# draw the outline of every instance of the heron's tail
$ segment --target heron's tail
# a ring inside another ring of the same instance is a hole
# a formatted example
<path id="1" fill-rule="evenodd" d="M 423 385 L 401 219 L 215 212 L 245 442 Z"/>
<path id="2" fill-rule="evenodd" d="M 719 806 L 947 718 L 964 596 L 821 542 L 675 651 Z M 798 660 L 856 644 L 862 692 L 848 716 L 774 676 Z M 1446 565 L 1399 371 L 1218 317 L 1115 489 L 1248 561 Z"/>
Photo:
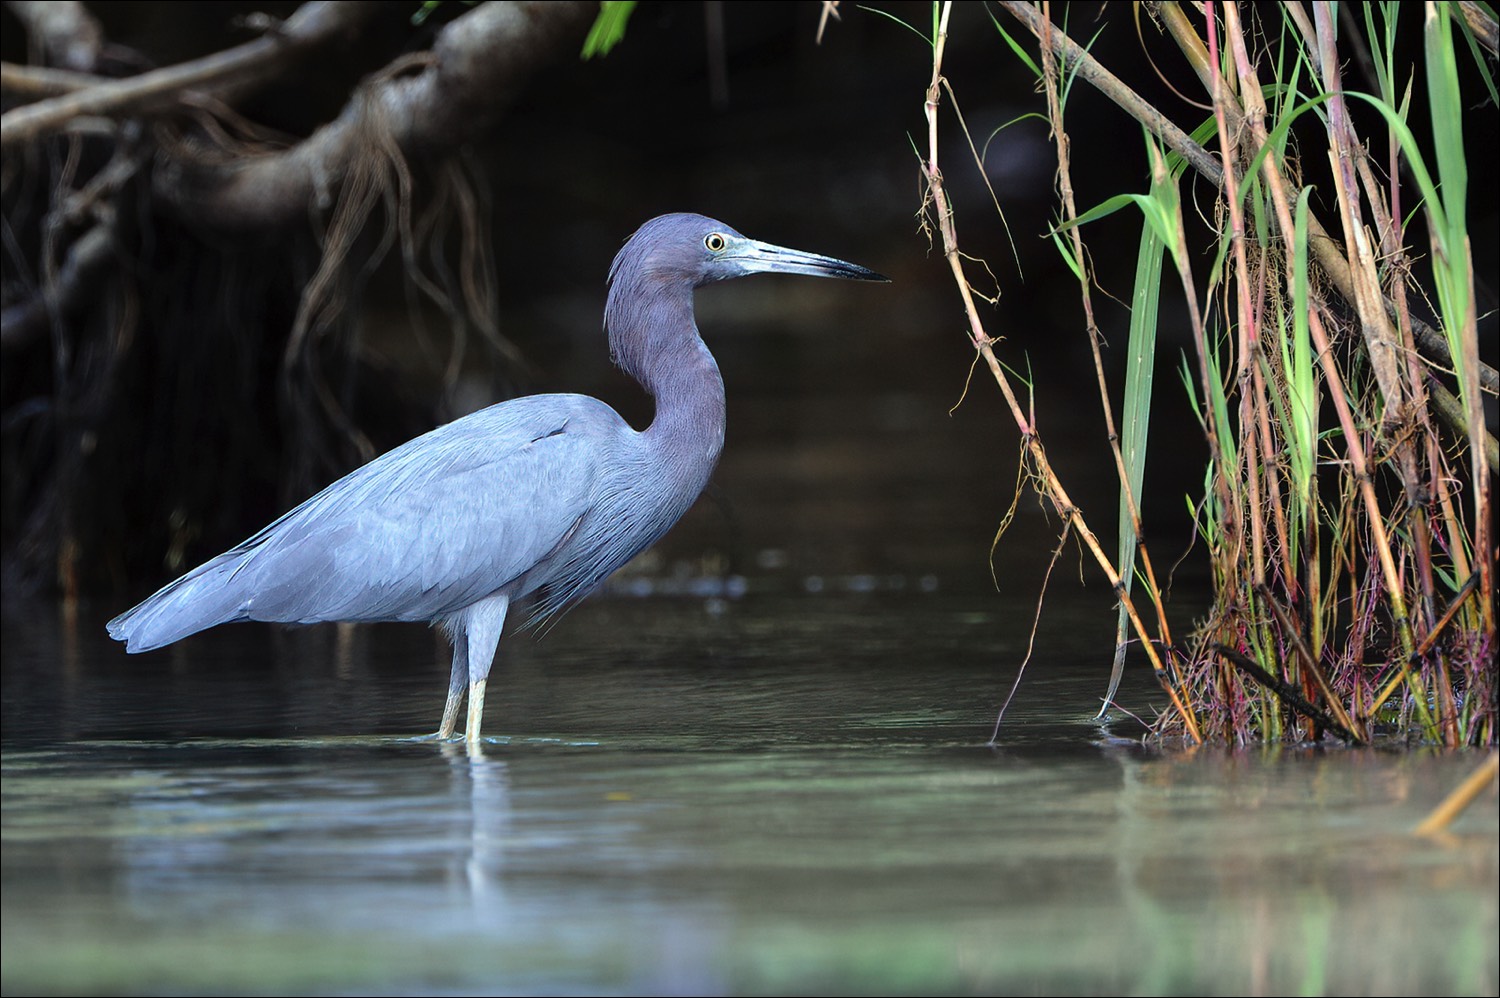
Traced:
<path id="1" fill-rule="evenodd" d="M 244 555 L 231 552 L 215 558 L 169 584 L 136 606 L 108 622 L 106 626 L 110 637 L 125 642 L 128 653 L 148 651 L 169 644 L 194 633 L 222 623 L 246 619 L 245 593 L 231 581 L 244 559 Z"/>

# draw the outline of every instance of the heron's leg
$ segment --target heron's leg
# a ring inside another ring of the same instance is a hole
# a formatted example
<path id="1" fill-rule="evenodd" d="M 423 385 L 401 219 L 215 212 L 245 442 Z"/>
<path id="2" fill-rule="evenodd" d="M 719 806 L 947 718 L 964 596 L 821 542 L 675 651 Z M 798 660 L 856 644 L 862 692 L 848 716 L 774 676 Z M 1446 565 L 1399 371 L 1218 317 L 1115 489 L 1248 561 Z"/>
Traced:
<path id="1" fill-rule="evenodd" d="M 466 633 L 461 629 L 455 628 L 452 638 L 453 654 L 450 684 L 438 736 L 445 740 L 453 735 L 468 676 L 468 643 Z"/>
<path id="2" fill-rule="evenodd" d="M 466 742 L 473 743 L 479 741 L 481 727 L 487 678 L 498 647 L 510 597 L 497 594 L 471 606 L 464 612 L 468 657 L 468 712 L 465 735 Z"/>
<path id="3" fill-rule="evenodd" d="M 466 725 L 465 737 L 466 743 L 473 745 L 479 742 L 487 680 L 481 679 L 471 685 L 469 689 L 469 708 Z"/>

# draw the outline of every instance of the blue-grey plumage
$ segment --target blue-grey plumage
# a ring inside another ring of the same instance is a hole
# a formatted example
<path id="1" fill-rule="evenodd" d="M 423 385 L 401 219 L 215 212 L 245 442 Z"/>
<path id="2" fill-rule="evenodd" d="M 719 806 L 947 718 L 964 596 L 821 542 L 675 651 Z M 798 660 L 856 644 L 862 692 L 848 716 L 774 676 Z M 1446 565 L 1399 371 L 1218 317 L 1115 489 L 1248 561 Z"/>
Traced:
<path id="1" fill-rule="evenodd" d="M 467 685 L 469 704 L 465 735 L 471 742 L 479 739 L 485 687 L 510 604 L 538 593 L 533 619 L 543 618 L 586 596 L 619 567 L 660 538 L 698 498 L 716 464 L 724 441 L 725 401 L 722 378 L 694 323 L 692 290 L 707 283 L 765 271 L 884 281 L 879 274 L 842 261 L 756 242 L 700 214 L 672 214 L 648 221 L 623 245 L 610 270 L 605 323 L 614 360 L 656 399 L 653 423 L 637 432 L 604 402 L 577 394 L 536 395 L 502 402 L 418 436 L 345 476 L 239 545 L 186 574 L 106 625 L 130 652 L 149 651 L 226 621 L 424 621 L 442 625 L 454 642 L 453 669 L 439 737 L 452 736 Z"/>

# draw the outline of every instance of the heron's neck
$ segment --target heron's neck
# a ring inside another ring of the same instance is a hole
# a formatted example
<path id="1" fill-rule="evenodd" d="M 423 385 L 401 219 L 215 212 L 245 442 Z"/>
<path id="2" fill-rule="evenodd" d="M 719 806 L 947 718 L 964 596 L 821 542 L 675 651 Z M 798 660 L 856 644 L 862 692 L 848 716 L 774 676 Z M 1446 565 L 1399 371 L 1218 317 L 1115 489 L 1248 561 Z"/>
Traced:
<path id="1" fill-rule="evenodd" d="M 705 477 L 719 457 L 725 430 L 725 398 L 723 381 L 716 362 L 697 333 L 693 314 L 691 289 L 684 288 L 677 292 L 637 298 L 634 307 L 624 314 L 617 311 L 610 315 L 610 341 L 617 363 L 653 396 L 656 408 L 654 420 L 642 434 L 670 460 L 684 468 L 701 468 Z"/>

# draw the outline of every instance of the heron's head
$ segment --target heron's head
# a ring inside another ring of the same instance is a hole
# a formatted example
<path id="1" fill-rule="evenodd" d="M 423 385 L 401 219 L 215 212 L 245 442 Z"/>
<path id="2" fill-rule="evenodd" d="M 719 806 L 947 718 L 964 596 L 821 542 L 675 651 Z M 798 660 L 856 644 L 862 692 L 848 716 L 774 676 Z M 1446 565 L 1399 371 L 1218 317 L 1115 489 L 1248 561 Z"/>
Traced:
<path id="1" fill-rule="evenodd" d="M 693 319 L 693 289 L 708 283 L 758 273 L 788 273 L 873 281 L 887 280 L 873 271 L 833 258 L 779 247 L 747 238 L 721 222 L 696 214 L 670 214 L 651 219 L 637 230 L 618 253 L 610 269 L 605 321 L 615 362 L 655 394 L 657 384 L 665 382 L 660 370 L 677 362 L 669 344 L 695 344 L 706 355 Z"/>
<path id="2" fill-rule="evenodd" d="M 629 274 L 632 284 L 686 285 L 693 287 L 756 273 L 786 273 L 871 281 L 887 281 L 883 276 L 865 268 L 830 257 L 790 249 L 751 239 L 718 221 L 701 215 L 682 213 L 659 216 L 642 225 L 619 252 L 610 270 L 611 283 Z"/>

